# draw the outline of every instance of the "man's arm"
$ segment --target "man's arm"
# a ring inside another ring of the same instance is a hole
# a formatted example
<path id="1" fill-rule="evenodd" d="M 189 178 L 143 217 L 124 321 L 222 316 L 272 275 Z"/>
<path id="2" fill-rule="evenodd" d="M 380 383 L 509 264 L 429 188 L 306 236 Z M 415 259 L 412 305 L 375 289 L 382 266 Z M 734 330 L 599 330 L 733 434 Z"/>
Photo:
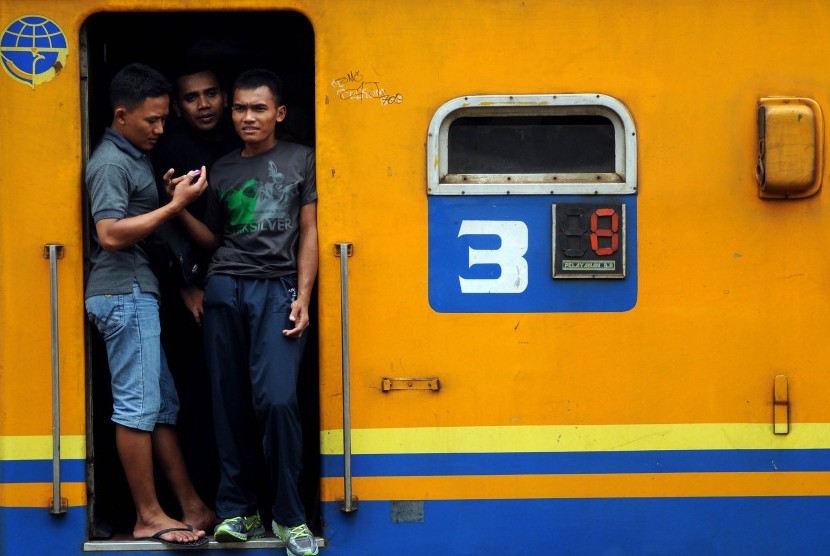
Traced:
<path id="1" fill-rule="evenodd" d="M 188 234 L 197 244 L 206 249 L 212 249 L 218 246 L 221 240 L 220 235 L 213 233 L 208 226 L 185 209 L 178 211 L 179 221 L 185 229 Z M 179 186 L 184 177 L 172 178 L 174 170 L 172 167 L 162 176 L 163 184 L 168 193 L 172 195 Z M 205 167 L 202 165 L 202 176 L 205 176 Z"/>
<path id="2" fill-rule="evenodd" d="M 208 226 L 198 219 L 185 209 L 178 213 L 179 220 L 191 238 L 200 246 L 207 249 L 213 249 L 219 245 L 221 238 L 219 235 L 213 233 Z"/>
<path id="3" fill-rule="evenodd" d="M 204 295 L 204 290 L 195 286 L 185 287 L 180 289 L 180 296 L 186 309 L 192 314 L 197 324 L 201 325 L 204 311 L 203 303 Z"/>
<path id="4" fill-rule="evenodd" d="M 183 211 L 186 206 L 201 195 L 207 186 L 206 173 L 203 166 L 202 172 L 193 184 L 190 179 L 182 179 L 178 181 L 173 192 L 173 197 L 170 203 L 150 212 L 140 215 L 120 219 L 114 218 L 105 218 L 95 223 L 99 241 L 104 250 L 112 252 L 132 246 L 146 237 L 168 220 Z"/>
<path id="5" fill-rule="evenodd" d="M 289 319 L 295 324 L 294 328 L 283 330 L 283 334 L 290 337 L 300 337 L 309 324 L 309 304 L 318 269 L 318 244 L 316 200 L 301 207 L 300 212 L 300 227 L 299 244 L 297 260 L 298 264 L 298 284 L 297 299 L 292 303 L 291 312 Z"/>

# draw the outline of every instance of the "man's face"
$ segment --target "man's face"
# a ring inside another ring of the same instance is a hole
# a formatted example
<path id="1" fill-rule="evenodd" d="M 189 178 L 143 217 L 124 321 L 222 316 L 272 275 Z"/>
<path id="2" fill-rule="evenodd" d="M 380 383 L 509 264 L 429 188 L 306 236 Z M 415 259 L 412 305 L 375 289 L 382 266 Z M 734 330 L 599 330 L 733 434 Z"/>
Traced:
<path id="1" fill-rule="evenodd" d="M 273 95 L 268 87 L 263 86 L 253 89 L 235 89 L 232 107 L 232 118 L 236 131 L 248 147 L 260 145 L 266 146 L 276 142 L 275 133 L 276 124 L 284 120 L 286 113 L 285 106 L 277 106 Z"/>
<path id="2" fill-rule="evenodd" d="M 221 89 L 217 78 L 213 73 L 207 71 L 180 77 L 177 82 L 179 92 L 177 100 L 174 105 L 179 115 L 193 128 L 201 132 L 209 132 L 216 128 L 220 121 L 226 105 L 225 95 Z"/>
<path id="3" fill-rule="evenodd" d="M 150 151 L 164 132 L 164 125 L 169 113 L 169 98 L 166 94 L 159 97 L 147 97 L 142 103 L 131 109 L 121 106 L 116 108 L 114 121 L 116 130 L 137 148 L 146 152 Z"/>

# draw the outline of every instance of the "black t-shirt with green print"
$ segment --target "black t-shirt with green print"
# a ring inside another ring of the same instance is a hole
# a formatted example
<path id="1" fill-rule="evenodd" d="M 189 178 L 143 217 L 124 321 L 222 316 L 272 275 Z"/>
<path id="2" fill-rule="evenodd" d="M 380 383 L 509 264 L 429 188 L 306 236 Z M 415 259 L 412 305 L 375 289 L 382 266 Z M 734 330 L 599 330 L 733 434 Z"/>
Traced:
<path id="1" fill-rule="evenodd" d="M 221 234 L 222 240 L 214 254 L 207 275 L 224 274 L 247 278 L 270 279 L 296 272 L 299 237 L 299 215 L 301 207 L 317 200 L 314 150 L 302 145 L 280 141 L 274 148 L 257 156 L 245 157 L 237 150 L 217 160 L 209 175 L 208 204 L 204 220 L 214 233 Z"/>

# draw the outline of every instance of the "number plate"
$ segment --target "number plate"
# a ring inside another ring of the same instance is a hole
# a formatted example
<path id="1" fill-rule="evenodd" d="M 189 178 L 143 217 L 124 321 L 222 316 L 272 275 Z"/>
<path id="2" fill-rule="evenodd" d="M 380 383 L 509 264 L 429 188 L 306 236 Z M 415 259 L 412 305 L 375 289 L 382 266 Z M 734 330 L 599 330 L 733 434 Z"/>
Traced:
<path id="1" fill-rule="evenodd" d="M 552 240 L 553 278 L 626 278 L 625 238 L 626 225 L 625 214 L 625 205 L 612 203 L 558 203 L 552 205 Z"/>

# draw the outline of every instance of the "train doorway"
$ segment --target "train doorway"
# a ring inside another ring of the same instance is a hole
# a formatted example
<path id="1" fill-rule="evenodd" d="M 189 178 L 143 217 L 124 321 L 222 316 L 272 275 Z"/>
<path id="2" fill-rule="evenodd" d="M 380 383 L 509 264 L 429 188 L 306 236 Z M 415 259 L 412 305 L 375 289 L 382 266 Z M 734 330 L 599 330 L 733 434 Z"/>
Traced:
<path id="1" fill-rule="evenodd" d="M 148 12 L 100 13 L 90 16 L 82 29 L 82 124 L 86 161 L 112 119 L 107 87 L 114 74 L 125 65 L 137 61 L 158 69 L 172 81 L 178 68 L 195 58 L 207 60 L 227 90 L 238 72 L 259 66 L 275 71 L 284 81 L 287 117 L 278 133 L 283 139 L 315 147 L 314 103 L 314 35 L 310 22 L 301 14 L 289 11 L 271 12 Z M 135 519 L 133 504 L 115 447 L 109 375 L 103 343 L 94 329 L 87 328 L 87 373 L 88 439 L 87 477 L 89 492 L 89 539 L 130 539 Z M 212 507 L 218 479 L 215 441 L 212 434 L 208 383 L 200 354 L 195 354 L 167 306 L 162 308 L 162 341 L 176 382 L 182 407 L 178 429 L 186 464 L 198 493 Z M 312 326 L 298 390 L 303 421 L 304 463 L 301 491 L 310 527 L 320 533 L 319 496 L 319 424 L 317 332 Z M 181 515 L 162 478 L 156 482 L 163 507 L 174 517 Z M 267 475 L 262 468 L 260 508 L 264 522 L 269 512 Z M 85 232 L 89 239 L 90 215 L 84 214 Z M 310 309 L 316 316 L 316 293 Z M 172 108 L 168 127 L 177 117 Z"/>

